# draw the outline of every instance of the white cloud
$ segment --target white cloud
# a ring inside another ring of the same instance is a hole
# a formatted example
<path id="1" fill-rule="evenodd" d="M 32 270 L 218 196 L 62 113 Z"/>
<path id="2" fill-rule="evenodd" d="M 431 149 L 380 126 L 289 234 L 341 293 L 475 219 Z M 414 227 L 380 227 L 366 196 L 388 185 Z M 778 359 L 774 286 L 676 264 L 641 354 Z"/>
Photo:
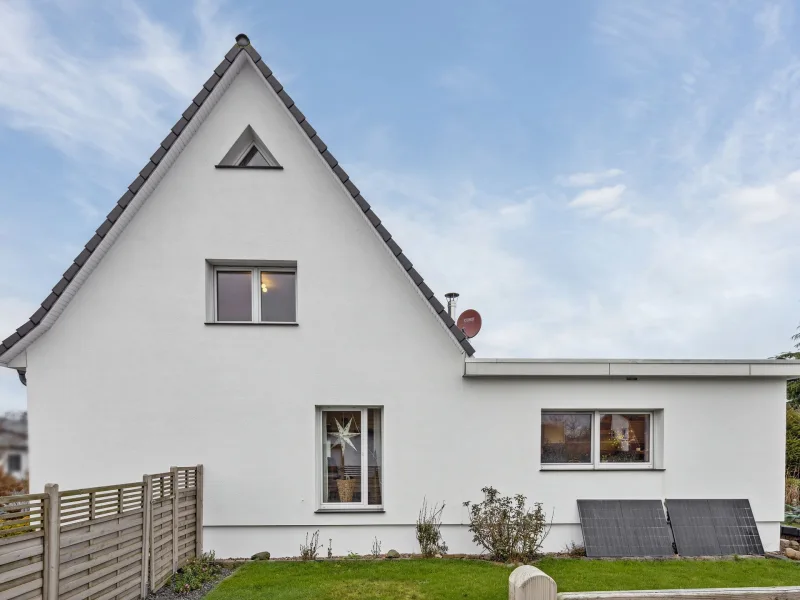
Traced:
<path id="1" fill-rule="evenodd" d="M 79 53 L 74 45 L 67 45 L 57 36 L 55 27 L 44 15 L 58 21 L 58 5 L 49 6 L 47 14 L 28 2 L 0 2 L 0 112 L 0 119 L 10 127 L 39 135 L 73 159 L 78 151 L 102 152 L 106 157 L 119 161 L 139 161 L 150 154 L 174 117 L 178 100 L 184 104 L 196 93 L 235 35 L 234 27 L 218 15 L 212 19 L 213 9 L 209 3 L 199 3 L 195 12 L 206 38 L 195 46 L 189 45 L 177 35 L 152 19 L 133 2 L 119 5 L 107 15 L 125 23 L 119 28 L 132 45 L 106 45 L 104 52 L 90 57 Z M 35 52 L 30 46 L 35 39 Z"/>
<path id="2" fill-rule="evenodd" d="M 760 12 L 755 15 L 754 22 L 755 26 L 759 29 L 763 36 L 763 42 L 764 46 L 771 46 L 780 40 L 782 36 L 781 23 L 781 6 L 778 4 L 766 4 Z"/>
<path id="3" fill-rule="evenodd" d="M 563 176 L 556 177 L 556 183 L 565 187 L 591 187 L 603 182 L 623 175 L 625 171 L 615 168 L 605 170 L 590 172 L 581 172 Z"/>
<path id="4" fill-rule="evenodd" d="M 594 214 L 610 210 L 618 206 L 622 200 L 622 196 L 626 189 L 626 185 L 618 184 L 617 185 L 604 187 L 596 189 L 586 190 L 578 194 L 569 204 L 570 207 L 582 210 L 590 214 Z"/>

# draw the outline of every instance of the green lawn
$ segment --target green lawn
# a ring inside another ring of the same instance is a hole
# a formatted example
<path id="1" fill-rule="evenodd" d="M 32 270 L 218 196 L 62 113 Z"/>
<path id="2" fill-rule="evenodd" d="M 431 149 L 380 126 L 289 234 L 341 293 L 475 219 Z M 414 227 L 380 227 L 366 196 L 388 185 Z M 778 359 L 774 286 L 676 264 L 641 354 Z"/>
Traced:
<path id="1" fill-rule="evenodd" d="M 206 600 L 454 600 L 507 600 L 508 577 L 512 570 L 504 566 L 482 561 L 431 559 L 427 560 L 303 562 L 258 562 L 245 564 L 207 596 Z M 706 587 L 739 587 L 800 585 L 800 565 L 785 561 L 761 559 L 748 559 L 724 561 L 595 561 L 556 559 L 545 559 L 537 565 L 556 580 L 559 591 L 590 591 L 636 589 L 660 589 Z"/>

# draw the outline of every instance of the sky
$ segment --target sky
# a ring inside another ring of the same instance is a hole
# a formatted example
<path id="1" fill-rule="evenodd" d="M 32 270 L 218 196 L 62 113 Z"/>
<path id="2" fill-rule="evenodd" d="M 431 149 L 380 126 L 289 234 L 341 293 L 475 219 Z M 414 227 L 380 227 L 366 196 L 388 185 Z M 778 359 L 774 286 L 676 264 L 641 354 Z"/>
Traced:
<path id="1" fill-rule="evenodd" d="M 435 292 L 460 291 L 459 309 L 476 308 L 483 315 L 483 329 L 473 343 L 482 357 L 765 358 L 789 349 L 800 315 L 800 6 L 797 2 L 720 0 L 647 2 L 619 0 L 459 1 L 293 1 L 1 0 L 0 17 L 0 339 L 12 334 L 37 308 L 242 31 L 246 33 Z M 25 409 L 25 393 L 13 370 L 0 369 L 0 410 Z"/>

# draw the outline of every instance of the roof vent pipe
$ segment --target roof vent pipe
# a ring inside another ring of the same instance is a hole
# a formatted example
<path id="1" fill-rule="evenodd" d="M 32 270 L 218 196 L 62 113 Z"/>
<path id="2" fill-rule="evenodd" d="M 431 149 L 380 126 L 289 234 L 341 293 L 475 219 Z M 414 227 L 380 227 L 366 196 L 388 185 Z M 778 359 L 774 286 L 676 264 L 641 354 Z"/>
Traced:
<path id="1" fill-rule="evenodd" d="M 455 321 L 456 317 L 456 306 L 459 293 L 452 292 L 444 294 L 447 301 L 447 305 L 448 313 L 451 319 Z"/>

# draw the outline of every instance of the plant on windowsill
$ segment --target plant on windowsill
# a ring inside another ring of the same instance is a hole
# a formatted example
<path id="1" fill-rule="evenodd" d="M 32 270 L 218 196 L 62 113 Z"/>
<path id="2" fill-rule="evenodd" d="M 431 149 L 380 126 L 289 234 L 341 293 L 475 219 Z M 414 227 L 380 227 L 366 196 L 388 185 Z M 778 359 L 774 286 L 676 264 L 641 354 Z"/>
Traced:
<path id="1" fill-rule="evenodd" d="M 357 449 L 350 439 L 361 434 L 357 432 L 350 432 L 350 428 L 353 423 L 352 417 L 344 427 L 335 419 L 337 430 L 331 434 L 333 440 L 330 447 L 341 446 L 341 460 L 339 468 L 339 477 L 336 482 L 340 501 L 344 503 L 348 503 L 353 501 L 354 493 L 358 487 L 359 479 L 353 478 L 345 471 L 345 451 L 348 444 L 353 450 L 357 451 Z"/>

